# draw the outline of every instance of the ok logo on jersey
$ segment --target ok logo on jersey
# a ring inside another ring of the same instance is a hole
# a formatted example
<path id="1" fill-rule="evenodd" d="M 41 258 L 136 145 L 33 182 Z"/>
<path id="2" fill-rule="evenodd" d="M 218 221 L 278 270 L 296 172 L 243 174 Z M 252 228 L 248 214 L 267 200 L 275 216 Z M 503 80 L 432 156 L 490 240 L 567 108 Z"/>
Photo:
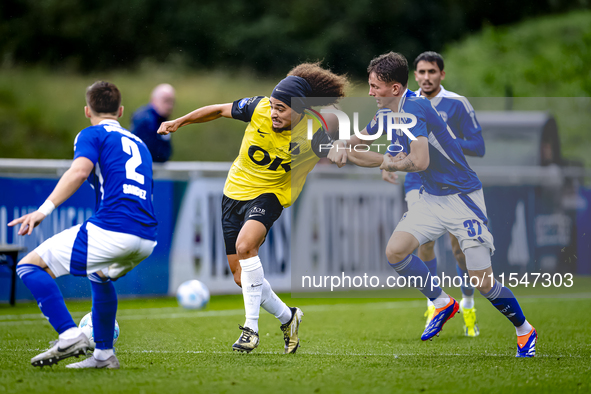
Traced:
<path id="1" fill-rule="evenodd" d="M 248 154 L 249 158 L 256 164 L 261 166 L 265 166 L 269 165 L 268 169 L 273 171 L 277 170 L 280 166 L 287 172 L 291 171 L 290 162 L 283 163 L 283 158 L 277 157 L 272 161 L 270 155 L 265 149 L 255 145 L 249 146 Z M 255 154 L 260 151 L 264 156 L 260 159 L 255 158 Z"/>

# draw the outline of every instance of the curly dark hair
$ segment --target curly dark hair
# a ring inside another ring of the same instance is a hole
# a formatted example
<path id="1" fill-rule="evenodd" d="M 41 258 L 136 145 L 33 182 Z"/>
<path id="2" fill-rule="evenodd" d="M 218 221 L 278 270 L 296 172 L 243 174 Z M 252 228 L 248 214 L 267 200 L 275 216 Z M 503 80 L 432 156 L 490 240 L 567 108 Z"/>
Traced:
<path id="1" fill-rule="evenodd" d="M 324 102 L 318 102 L 318 105 L 328 105 L 336 103 L 338 99 L 345 96 L 345 91 L 349 82 L 346 75 L 338 75 L 333 73 L 329 70 L 325 69 L 320 66 L 321 62 L 303 63 L 290 70 L 287 76 L 297 76 L 306 80 L 310 85 L 312 89 L 312 93 L 307 97 L 321 98 L 325 98 Z"/>
<path id="2" fill-rule="evenodd" d="M 407 59 L 402 54 L 394 52 L 388 52 L 390 53 L 383 54 L 373 59 L 370 63 L 367 70 L 368 74 L 375 73 L 378 79 L 384 82 L 389 83 L 397 82 L 405 86 L 407 85 L 408 81 L 409 69 Z"/>

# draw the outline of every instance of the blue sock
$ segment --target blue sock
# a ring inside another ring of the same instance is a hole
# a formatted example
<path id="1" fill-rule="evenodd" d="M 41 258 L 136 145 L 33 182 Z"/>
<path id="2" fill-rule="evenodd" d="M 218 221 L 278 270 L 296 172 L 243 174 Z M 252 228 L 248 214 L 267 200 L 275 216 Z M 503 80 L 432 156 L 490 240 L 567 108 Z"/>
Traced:
<path id="1" fill-rule="evenodd" d="M 503 286 L 497 281 L 495 280 L 493 287 L 487 294 L 481 294 L 485 297 L 503 314 L 517 327 L 523 325 L 526 319 L 518 302 L 511 291 L 511 290 Z"/>
<path id="2" fill-rule="evenodd" d="M 420 279 L 419 283 L 412 284 L 412 286 L 417 288 L 428 298 L 432 301 L 436 299 L 442 292 L 442 290 L 439 286 L 433 287 L 431 285 L 431 276 L 429 270 L 423 261 L 415 255 L 411 254 L 401 261 L 395 264 L 390 263 L 390 264 L 398 274 L 406 278 L 413 277 L 419 277 Z"/>
<path id="3" fill-rule="evenodd" d="M 467 270 L 463 270 L 460 266 L 456 264 L 456 269 L 458 276 L 462 278 L 462 284 L 461 288 L 462 294 L 466 297 L 472 297 L 474 294 L 474 287 L 471 286 L 469 282 L 470 278 Z"/>
<path id="4" fill-rule="evenodd" d="M 70 328 L 77 327 L 72 318 L 66 306 L 62 295 L 54 279 L 45 270 L 38 266 L 30 264 L 22 264 L 17 266 L 17 273 L 27 287 L 33 295 L 44 316 L 48 318 L 49 322 L 59 335 Z"/>
<path id="5" fill-rule="evenodd" d="M 89 278 L 91 282 L 92 296 L 92 320 L 94 336 L 94 340 L 96 344 L 96 349 L 112 349 L 113 347 L 116 314 L 117 310 L 117 296 L 115 288 L 112 282 L 108 279 L 105 281 L 101 280 L 96 274 L 90 274 Z"/>
<path id="6" fill-rule="evenodd" d="M 432 277 L 437 276 L 438 272 L 437 271 L 437 258 L 435 258 L 429 261 L 425 261 L 424 263 L 427 267 Z"/>

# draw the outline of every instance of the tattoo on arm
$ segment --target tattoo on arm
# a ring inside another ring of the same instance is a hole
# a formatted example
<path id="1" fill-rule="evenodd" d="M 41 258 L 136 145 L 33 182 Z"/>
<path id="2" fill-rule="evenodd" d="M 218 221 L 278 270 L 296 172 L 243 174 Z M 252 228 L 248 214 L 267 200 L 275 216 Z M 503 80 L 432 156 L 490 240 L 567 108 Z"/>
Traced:
<path id="1" fill-rule="evenodd" d="M 415 172 L 419 171 L 419 170 L 413 162 L 410 157 L 411 156 L 408 156 L 402 160 L 398 162 L 394 163 L 390 167 L 392 170 L 397 171 L 411 172 Z"/>

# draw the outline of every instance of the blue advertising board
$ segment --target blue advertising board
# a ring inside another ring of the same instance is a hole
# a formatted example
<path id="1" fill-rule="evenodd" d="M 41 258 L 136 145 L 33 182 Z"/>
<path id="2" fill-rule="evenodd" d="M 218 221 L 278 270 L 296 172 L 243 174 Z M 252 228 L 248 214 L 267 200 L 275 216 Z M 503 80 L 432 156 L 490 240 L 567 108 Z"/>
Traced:
<path id="1" fill-rule="evenodd" d="M 208 285 L 213 294 L 226 294 L 239 291 L 227 266 L 221 227 L 221 195 L 225 178 L 199 177 L 188 181 L 156 180 L 154 190 L 154 206 L 159 223 L 157 245 L 152 255 L 114 285 L 121 296 L 164 295 L 173 294 L 180 283 L 190 279 L 199 279 Z M 492 258 L 495 273 L 556 272 L 591 274 L 591 191 L 580 188 L 580 200 L 584 202 L 577 210 L 563 208 L 561 189 L 553 187 L 515 185 L 511 186 L 485 186 L 484 191 L 490 228 L 495 239 L 496 251 Z M 319 214 L 313 203 L 309 210 L 295 209 L 292 220 L 287 212 L 275 223 L 260 251 L 266 272 L 273 281 L 274 288 L 288 292 L 291 288 L 291 272 L 294 255 L 300 258 L 297 263 L 299 269 L 313 269 L 318 262 L 314 260 L 324 249 L 331 257 L 326 259 L 339 264 L 339 255 L 331 252 L 328 240 L 315 246 L 311 241 L 321 228 L 341 249 L 343 242 L 338 221 L 343 215 L 335 210 L 334 215 Z M 7 228 L 7 223 L 23 214 L 36 210 L 57 184 L 57 179 L 11 177 L 0 177 L 0 244 L 15 244 L 27 246 L 28 253 L 49 237 L 85 220 L 94 213 L 94 192 L 86 183 L 37 228 L 31 236 L 21 237 L 16 234 L 17 228 Z M 358 209 L 360 217 L 383 218 L 401 217 L 403 211 L 392 212 L 392 204 L 364 204 L 362 200 L 344 199 L 345 184 L 351 188 L 351 183 L 346 179 L 334 179 L 326 192 L 338 199 L 355 202 L 349 209 Z M 56 280 L 65 298 L 86 298 L 90 296 L 90 287 L 86 278 L 64 276 Z M 437 243 L 440 272 L 455 273 L 455 263 L 449 238 L 444 236 Z M 10 271 L 6 265 L 0 265 L 0 302 L 8 302 L 10 290 Z M 355 263 L 363 270 L 368 269 L 368 259 L 371 254 L 379 264 L 383 263 L 383 245 L 372 244 L 371 250 Z M 30 293 L 18 278 L 16 300 L 33 299 Z M 307 239 L 300 248 L 291 248 L 294 234 L 301 234 Z M 403 204 L 402 193 L 394 195 L 388 187 L 383 194 Z M 355 253 L 341 255 L 343 261 L 353 264 Z M 384 181 L 375 180 L 371 190 L 386 188 Z M 392 231 L 398 219 L 388 220 L 388 231 Z M 358 193 L 360 181 L 356 181 L 351 193 Z M 318 179 L 316 183 L 328 187 L 327 179 Z M 356 249 L 353 241 L 349 246 L 353 252 L 364 246 Z M 306 214 L 318 220 L 306 220 Z M 371 223 L 363 219 L 358 225 Z"/>
<path id="2" fill-rule="evenodd" d="M 29 236 L 21 237 L 16 234 L 18 227 L 7 227 L 7 223 L 22 215 L 37 209 L 51 192 L 57 183 L 57 179 L 15 178 L 0 177 L 0 244 L 17 244 L 26 246 L 28 252 L 53 235 L 82 222 L 91 216 L 94 211 L 95 193 L 86 181 L 76 193 L 60 206 Z M 119 295 L 131 295 L 166 294 L 168 290 L 169 272 L 169 257 L 178 201 L 175 203 L 174 190 L 179 188 L 171 180 L 157 180 L 154 189 L 154 204 L 156 216 L 159 222 L 157 245 L 152 255 L 124 277 L 114 283 Z M 68 275 L 56 280 L 65 298 L 85 298 L 90 296 L 90 286 L 87 279 Z M 8 301 L 10 280 L 8 267 L 4 264 L 0 269 L 0 301 Z M 30 292 L 18 278 L 16 299 L 32 299 Z"/>

